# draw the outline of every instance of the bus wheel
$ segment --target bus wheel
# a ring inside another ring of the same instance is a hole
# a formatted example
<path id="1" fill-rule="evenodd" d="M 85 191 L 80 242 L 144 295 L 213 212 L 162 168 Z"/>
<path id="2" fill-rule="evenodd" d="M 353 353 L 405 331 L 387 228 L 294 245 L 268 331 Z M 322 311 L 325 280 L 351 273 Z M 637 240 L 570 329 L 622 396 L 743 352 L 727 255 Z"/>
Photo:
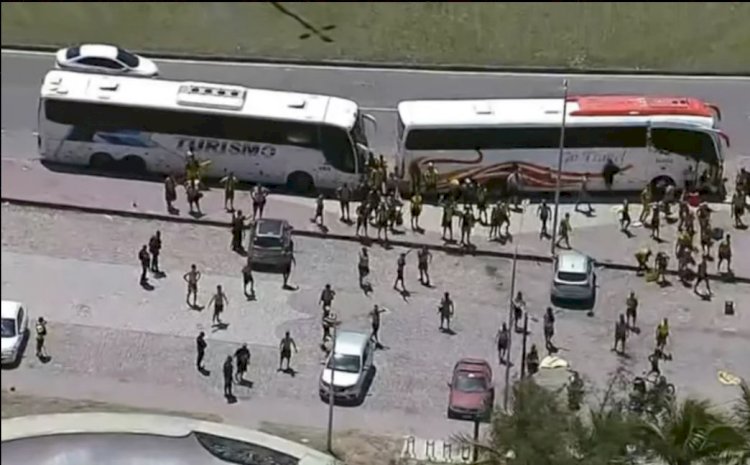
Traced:
<path id="1" fill-rule="evenodd" d="M 652 180 L 651 185 L 652 189 L 658 192 L 663 192 L 669 186 L 676 186 L 675 181 L 671 177 L 667 176 L 659 176 Z"/>
<path id="2" fill-rule="evenodd" d="M 133 155 L 128 155 L 121 160 L 121 166 L 124 171 L 128 173 L 137 174 L 142 174 L 146 172 L 146 166 L 144 160 L 140 157 Z"/>
<path id="3" fill-rule="evenodd" d="M 294 172 L 289 175 L 287 182 L 287 188 L 291 191 L 300 194 L 305 194 L 309 193 L 313 190 L 314 186 L 314 182 L 311 176 L 304 172 Z"/>
<path id="4" fill-rule="evenodd" d="M 105 170 L 113 168 L 114 161 L 113 157 L 106 153 L 94 153 L 89 160 L 89 167 L 96 170 Z"/>

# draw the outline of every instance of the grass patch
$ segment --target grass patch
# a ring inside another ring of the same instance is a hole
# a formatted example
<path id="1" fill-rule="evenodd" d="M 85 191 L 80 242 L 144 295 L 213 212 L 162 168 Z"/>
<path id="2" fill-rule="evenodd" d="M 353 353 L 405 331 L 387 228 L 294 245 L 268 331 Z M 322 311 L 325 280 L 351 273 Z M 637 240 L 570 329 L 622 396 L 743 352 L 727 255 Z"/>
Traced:
<path id="1" fill-rule="evenodd" d="M 371 435 L 357 430 L 348 430 L 334 432 L 332 447 L 337 457 L 348 465 L 393 465 L 400 462 L 399 458 L 404 441 L 398 437 L 388 437 Z M 261 431 L 303 444 L 321 451 L 326 452 L 326 431 L 318 428 L 310 428 L 294 427 L 272 423 L 262 423 L 260 429 Z"/>
<path id="2" fill-rule="evenodd" d="M 138 50 L 296 59 L 354 60 L 419 64 L 443 64 L 593 68 L 620 68 L 702 72 L 750 72 L 750 4 L 735 2 L 651 3 L 647 2 L 555 3 L 447 3 L 439 2 L 369 3 L 215 2 L 191 3 L 135 2 L 107 3 L 62 2 L 3 2 L 2 7 L 2 43 L 58 45 L 80 42 L 110 42 Z"/>
<path id="3" fill-rule="evenodd" d="M 97 412 L 154 414 L 185 417 L 214 422 L 223 422 L 222 418 L 216 415 L 154 409 L 147 409 L 137 408 L 125 405 L 93 401 L 31 396 L 19 394 L 3 389 L 0 395 L 0 410 L 2 419 L 23 416 L 63 413 L 84 413 Z"/>

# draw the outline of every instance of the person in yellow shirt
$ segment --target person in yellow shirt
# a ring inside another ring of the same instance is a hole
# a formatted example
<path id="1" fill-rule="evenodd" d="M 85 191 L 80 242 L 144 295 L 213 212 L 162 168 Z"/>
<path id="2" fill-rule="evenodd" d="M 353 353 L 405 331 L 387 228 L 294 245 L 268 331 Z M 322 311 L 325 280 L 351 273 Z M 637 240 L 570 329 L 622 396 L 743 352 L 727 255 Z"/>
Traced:
<path id="1" fill-rule="evenodd" d="M 648 273 L 650 270 L 648 263 L 653 252 L 647 247 L 636 252 L 635 256 L 637 264 L 637 274 L 641 277 L 644 273 Z"/>
<path id="2" fill-rule="evenodd" d="M 669 326 L 668 319 L 664 318 L 661 323 L 657 326 L 656 333 L 656 345 L 659 350 L 663 351 L 667 343 L 669 336 Z"/>

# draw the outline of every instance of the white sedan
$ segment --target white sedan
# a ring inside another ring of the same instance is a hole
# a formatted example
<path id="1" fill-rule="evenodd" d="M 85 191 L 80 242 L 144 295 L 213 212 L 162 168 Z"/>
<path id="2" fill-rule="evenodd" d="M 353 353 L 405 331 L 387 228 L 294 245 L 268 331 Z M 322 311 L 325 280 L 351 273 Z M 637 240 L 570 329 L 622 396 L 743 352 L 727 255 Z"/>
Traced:
<path id="1" fill-rule="evenodd" d="M 28 316 L 25 306 L 18 302 L 2 300 L 0 311 L 1 318 L 0 322 L 1 336 L 1 354 L 2 364 L 13 364 L 21 357 L 21 347 L 28 333 Z"/>
<path id="2" fill-rule="evenodd" d="M 112 45 L 87 44 L 57 50 L 55 64 L 57 68 L 76 71 L 126 75 L 146 77 L 153 77 L 159 74 L 158 67 L 153 61 Z"/>

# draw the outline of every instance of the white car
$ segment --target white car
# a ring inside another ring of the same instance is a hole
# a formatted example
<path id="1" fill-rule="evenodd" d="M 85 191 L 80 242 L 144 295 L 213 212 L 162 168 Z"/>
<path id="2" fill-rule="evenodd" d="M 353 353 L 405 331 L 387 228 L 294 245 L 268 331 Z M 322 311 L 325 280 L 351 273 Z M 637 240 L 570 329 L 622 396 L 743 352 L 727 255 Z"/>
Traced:
<path id="1" fill-rule="evenodd" d="M 56 52 L 55 64 L 57 68 L 76 71 L 126 75 L 146 77 L 153 77 L 159 74 L 158 67 L 153 61 L 112 45 L 88 44 L 61 49 Z"/>
<path id="2" fill-rule="evenodd" d="M 596 296 L 596 285 L 595 260 L 587 255 L 573 251 L 560 252 L 555 258 L 554 265 L 554 274 L 551 289 L 551 299 L 553 304 L 557 301 L 575 301 L 593 304 Z"/>
<path id="3" fill-rule="evenodd" d="M 368 334 L 350 331 L 339 331 L 336 337 L 334 353 L 329 355 L 321 375 L 319 383 L 319 394 L 322 400 L 329 401 L 331 392 L 331 382 L 333 377 L 333 393 L 335 401 L 356 401 L 363 398 L 366 380 L 373 365 L 374 344 Z"/>
<path id="4" fill-rule="evenodd" d="M 3 300 L 1 306 L 1 354 L 2 364 L 11 364 L 16 362 L 20 357 L 21 346 L 28 333 L 28 315 L 25 306 L 19 302 Z"/>

